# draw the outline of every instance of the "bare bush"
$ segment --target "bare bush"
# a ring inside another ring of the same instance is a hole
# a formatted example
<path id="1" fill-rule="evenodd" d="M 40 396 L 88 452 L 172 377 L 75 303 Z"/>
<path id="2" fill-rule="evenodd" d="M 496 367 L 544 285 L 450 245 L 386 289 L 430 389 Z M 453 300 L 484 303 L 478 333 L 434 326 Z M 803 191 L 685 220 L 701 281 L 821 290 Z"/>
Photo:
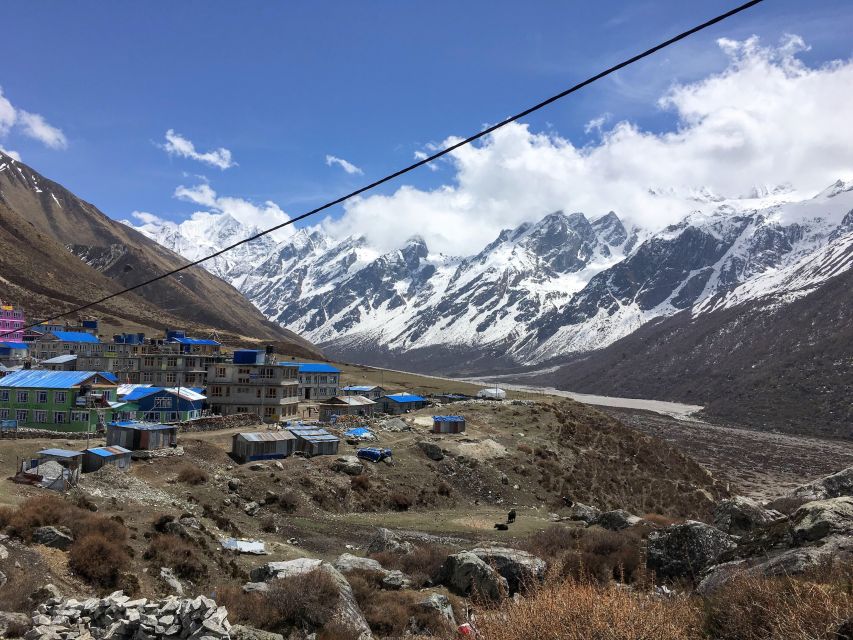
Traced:
<path id="1" fill-rule="evenodd" d="M 192 543 L 180 537 L 169 534 L 153 535 L 150 542 L 143 555 L 144 559 L 154 561 L 160 566 L 166 566 L 171 567 L 176 575 L 187 580 L 196 581 L 207 576 L 207 569 L 198 556 L 196 548 Z"/>
<path id="2" fill-rule="evenodd" d="M 207 473 L 204 469 L 192 464 L 187 464 L 182 467 L 177 476 L 177 480 L 180 482 L 191 485 L 199 485 L 207 482 L 209 478 Z"/>
<path id="3" fill-rule="evenodd" d="M 68 560 L 70 569 L 91 584 L 104 588 L 111 588 L 118 585 L 122 572 L 126 570 L 131 562 L 127 552 L 123 546 L 113 540 L 106 538 L 102 533 L 92 532 L 77 540 L 71 546 Z"/>

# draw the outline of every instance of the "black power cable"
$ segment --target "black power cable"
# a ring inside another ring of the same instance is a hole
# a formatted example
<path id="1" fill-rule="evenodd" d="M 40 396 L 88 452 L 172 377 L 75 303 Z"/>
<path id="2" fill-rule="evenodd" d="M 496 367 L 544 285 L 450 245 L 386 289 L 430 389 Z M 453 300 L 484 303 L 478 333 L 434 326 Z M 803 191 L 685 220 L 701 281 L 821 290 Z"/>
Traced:
<path id="1" fill-rule="evenodd" d="M 512 122 L 516 121 L 549 105 L 609 75 L 645 58 L 690 36 L 744 11 L 762 2 L 764 0 L 751 0 L 677 35 L 613 66 L 504 120 L 393 173 L 278 225 L 227 246 L 211 254 L 112 294 L 62 313 L 48 318 L 42 322 L 50 322 L 92 307 L 203 263 L 241 245 L 255 240 L 277 230 L 307 218 L 341 203 L 414 170 L 487 135 Z M 37 326 L 41 323 L 24 326 L 24 330 Z M 0 332 L 0 338 L 12 332 Z"/>

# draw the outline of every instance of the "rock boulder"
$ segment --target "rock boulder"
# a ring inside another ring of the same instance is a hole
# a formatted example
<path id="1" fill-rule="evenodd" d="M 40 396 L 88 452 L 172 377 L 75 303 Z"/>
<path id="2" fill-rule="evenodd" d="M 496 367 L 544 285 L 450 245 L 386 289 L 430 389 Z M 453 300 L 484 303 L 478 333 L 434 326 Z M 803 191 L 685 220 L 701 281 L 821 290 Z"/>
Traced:
<path id="1" fill-rule="evenodd" d="M 640 518 L 624 510 L 619 509 L 601 513 L 595 520 L 594 524 L 610 530 L 617 531 L 628 528 L 640 522 Z"/>
<path id="2" fill-rule="evenodd" d="M 581 521 L 586 523 L 587 525 L 594 524 L 602 514 L 601 510 L 595 507 L 575 502 L 568 510 L 567 516 L 569 520 Z"/>
<path id="3" fill-rule="evenodd" d="M 370 553 L 388 552 L 397 553 L 411 553 L 414 549 L 412 543 L 403 540 L 393 532 L 385 528 L 379 528 L 376 535 L 370 543 L 367 550 Z"/>
<path id="4" fill-rule="evenodd" d="M 845 496 L 810 502 L 803 505 L 791 516 L 791 521 L 794 540 L 798 545 L 807 544 L 827 537 L 831 535 L 842 534 L 847 535 L 853 533 L 853 497 Z"/>
<path id="5" fill-rule="evenodd" d="M 741 496 L 721 501 L 714 510 L 714 525 L 723 532 L 733 535 L 743 535 L 755 529 L 786 517 L 777 511 L 765 509 L 757 501 Z"/>
<path id="6" fill-rule="evenodd" d="M 475 548 L 471 552 L 499 573 L 507 582 L 510 596 L 511 595 L 544 580 L 546 569 L 545 561 L 527 552 L 521 550 L 502 547 L 489 547 L 487 548 Z"/>
<path id="7" fill-rule="evenodd" d="M 338 457 L 331 465 L 331 469 L 336 472 L 343 473 L 353 476 L 361 474 L 364 470 L 362 462 L 355 456 L 350 455 Z"/>
<path id="8" fill-rule="evenodd" d="M 63 550 L 67 550 L 73 542 L 70 530 L 64 527 L 44 526 L 36 528 L 33 532 L 32 537 L 33 543 Z"/>
<path id="9" fill-rule="evenodd" d="M 723 553 L 735 547 L 733 539 L 727 534 L 712 526 L 697 521 L 688 521 L 681 524 L 672 525 L 663 529 L 652 531 L 649 535 L 647 549 L 647 566 L 659 576 L 668 578 L 685 577 L 697 577 L 708 567 L 716 563 Z"/>
<path id="10" fill-rule="evenodd" d="M 509 592 L 507 581 L 493 568 L 472 552 L 463 552 L 448 556 L 435 578 L 435 582 L 446 586 L 453 592 L 460 596 L 478 598 L 491 601 L 497 601 L 507 596 Z"/>

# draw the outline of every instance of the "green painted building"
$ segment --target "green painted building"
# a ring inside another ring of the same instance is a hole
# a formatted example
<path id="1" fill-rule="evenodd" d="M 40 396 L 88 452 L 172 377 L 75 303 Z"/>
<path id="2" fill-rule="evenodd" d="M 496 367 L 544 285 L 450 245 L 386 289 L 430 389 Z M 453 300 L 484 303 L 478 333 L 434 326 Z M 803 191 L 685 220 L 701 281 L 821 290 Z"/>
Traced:
<path id="1" fill-rule="evenodd" d="M 0 378 L 0 420 L 16 420 L 19 427 L 46 429 L 62 432 L 95 431 L 100 422 L 107 423 L 113 420 L 114 413 L 121 410 L 121 405 L 117 400 L 117 381 L 108 373 L 89 371 L 67 371 L 21 370 Z"/>

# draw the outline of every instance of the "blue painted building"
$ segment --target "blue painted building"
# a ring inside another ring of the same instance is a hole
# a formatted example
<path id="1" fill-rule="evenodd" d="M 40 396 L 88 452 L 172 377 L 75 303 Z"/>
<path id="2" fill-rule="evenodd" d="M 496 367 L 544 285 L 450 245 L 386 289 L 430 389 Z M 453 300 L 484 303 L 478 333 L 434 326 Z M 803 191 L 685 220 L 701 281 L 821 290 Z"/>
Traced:
<path id="1" fill-rule="evenodd" d="M 206 396 L 193 389 L 185 387 L 175 388 L 136 386 L 120 398 L 128 405 L 123 409 L 123 413 L 126 417 L 135 418 L 146 422 L 169 423 L 180 422 L 201 417 Z"/>
<path id="2" fill-rule="evenodd" d="M 383 412 L 389 414 L 400 414 L 424 408 L 428 405 L 428 400 L 421 396 L 403 393 L 386 395 L 379 399 Z"/>

